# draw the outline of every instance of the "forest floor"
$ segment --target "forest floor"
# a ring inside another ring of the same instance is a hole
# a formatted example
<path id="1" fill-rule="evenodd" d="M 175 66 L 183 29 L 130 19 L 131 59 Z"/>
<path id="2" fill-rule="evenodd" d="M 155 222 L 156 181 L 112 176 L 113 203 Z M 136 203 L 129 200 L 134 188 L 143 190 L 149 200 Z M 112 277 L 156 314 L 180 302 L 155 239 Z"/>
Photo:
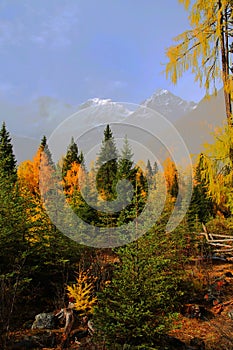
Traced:
<path id="1" fill-rule="evenodd" d="M 233 263 L 231 262 L 216 260 L 210 264 L 191 267 L 190 271 L 196 279 L 196 283 L 203 288 L 203 293 L 200 294 L 198 304 L 204 307 L 205 311 L 200 318 L 192 317 L 189 315 L 181 315 L 180 313 L 177 323 L 178 329 L 171 331 L 170 335 L 174 336 L 189 345 L 191 339 L 196 337 L 203 340 L 205 343 L 205 350 L 233 350 Z M 210 292 L 210 285 L 212 288 L 211 292 L 217 296 L 212 301 L 207 292 Z M 232 312 L 232 318 L 228 315 Z"/>
<path id="2" fill-rule="evenodd" d="M 203 340 L 205 343 L 205 350 L 233 350 L 233 263 L 225 261 L 214 261 L 210 264 L 200 263 L 195 263 L 188 268 L 188 272 L 193 280 L 194 286 L 198 291 L 201 287 L 202 292 L 197 293 L 197 299 L 190 301 L 190 304 L 185 305 L 186 309 L 198 305 L 201 311 L 201 315 L 196 317 L 187 311 L 180 314 L 176 323 L 177 328 L 169 333 L 170 336 L 177 338 L 189 346 L 191 339 L 196 338 Z M 103 344 L 99 347 L 93 343 L 90 336 L 80 340 L 80 344 L 74 343 L 69 346 L 69 349 L 82 349 L 91 350 L 104 349 Z M 10 337 L 14 344 L 26 338 L 39 335 L 40 332 L 28 330 L 19 330 L 16 332 L 11 332 Z M 57 344 L 62 342 L 62 330 L 53 330 L 55 339 Z M 24 347 L 9 347 L 9 349 L 24 349 Z M 45 348 L 43 349 L 61 349 L 59 346 L 51 348 Z M 214 296 L 211 300 L 211 295 Z"/>

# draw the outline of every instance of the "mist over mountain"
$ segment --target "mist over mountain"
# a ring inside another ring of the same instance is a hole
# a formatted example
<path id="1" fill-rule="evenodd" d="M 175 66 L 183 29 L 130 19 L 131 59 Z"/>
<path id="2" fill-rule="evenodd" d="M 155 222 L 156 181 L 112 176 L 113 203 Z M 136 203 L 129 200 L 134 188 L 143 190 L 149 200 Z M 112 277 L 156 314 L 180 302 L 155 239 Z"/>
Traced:
<path id="1" fill-rule="evenodd" d="M 205 98 L 200 101 L 196 108 L 177 120 L 174 124 L 177 129 L 183 138 L 191 154 L 197 154 L 204 150 L 204 143 L 214 143 L 214 132 L 217 127 L 222 127 L 226 121 L 225 108 L 224 101 L 223 90 L 220 90 L 216 96 L 214 95 L 209 98 Z"/>
<path id="2" fill-rule="evenodd" d="M 186 101 L 164 89 L 159 89 L 151 97 L 142 102 L 140 106 L 129 104 L 120 104 L 108 99 L 100 99 L 98 98 L 90 99 L 78 106 L 65 103 L 54 98 L 44 96 L 34 100 L 30 103 L 26 105 L 16 106 L 12 105 L 8 102 L 0 100 L 0 112 L 1 120 L 5 121 L 12 136 L 14 149 L 18 162 L 32 157 L 36 150 L 43 135 L 49 137 L 54 130 L 58 127 L 59 131 L 59 143 L 65 152 L 70 140 L 71 136 L 75 138 L 90 129 L 95 128 L 102 124 L 110 123 L 128 123 L 134 126 L 135 120 L 142 129 L 146 124 L 147 129 L 152 130 L 156 129 L 160 134 L 166 134 L 166 130 L 161 130 L 160 119 L 156 119 L 156 115 L 153 110 L 163 116 L 173 124 L 183 138 L 187 146 L 190 153 L 199 153 L 203 148 L 202 143 L 214 141 L 211 133 L 215 127 L 221 125 L 224 118 L 224 103 L 223 94 L 221 90 L 217 96 L 213 96 L 208 100 L 204 99 L 197 104 L 193 102 Z M 101 140 L 103 130 L 100 128 L 97 134 Z M 124 127 L 119 127 L 117 133 L 124 132 Z M 140 142 L 148 142 L 145 140 L 140 139 Z M 82 150 L 85 144 L 79 146 Z M 172 141 L 172 135 L 170 137 Z"/>

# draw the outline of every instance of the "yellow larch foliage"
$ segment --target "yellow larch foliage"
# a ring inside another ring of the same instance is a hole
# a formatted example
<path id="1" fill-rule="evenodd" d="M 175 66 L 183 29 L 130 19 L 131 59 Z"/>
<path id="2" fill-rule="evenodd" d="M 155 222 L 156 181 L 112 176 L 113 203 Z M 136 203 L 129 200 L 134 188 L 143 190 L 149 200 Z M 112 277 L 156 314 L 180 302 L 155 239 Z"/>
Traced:
<path id="1" fill-rule="evenodd" d="M 71 197 L 76 191 L 80 191 L 80 181 L 82 181 L 84 177 L 84 172 L 81 166 L 81 164 L 76 163 L 78 162 L 73 162 L 70 169 L 67 172 L 65 177 L 64 178 L 63 183 L 65 194 Z"/>
<path id="2" fill-rule="evenodd" d="M 27 160 L 21 163 L 18 168 L 18 180 L 20 192 L 23 197 L 27 203 L 27 208 L 26 213 L 28 222 L 32 224 L 28 231 L 28 235 L 27 240 L 32 244 L 39 242 L 43 240 L 44 244 L 48 246 L 50 236 L 49 232 L 52 226 L 51 223 L 46 214 L 44 203 L 42 199 L 41 195 L 45 195 L 50 188 L 53 174 L 54 170 L 49 164 L 47 156 L 40 146 L 37 152 L 32 161 L 31 160 Z"/>
<path id="3" fill-rule="evenodd" d="M 233 147 L 233 128 L 223 128 L 216 131 L 214 144 L 206 145 L 206 150 L 203 159 L 203 169 L 201 175 L 203 181 L 205 182 L 207 191 L 213 202 L 217 205 L 219 209 L 224 211 L 228 210 L 232 215 L 233 211 L 233 195 L 232 186 L 233 180 L 232 163 L 231 154 Z"/>
<path id="4" fill-rule="evenodd" d="M 78 274 L 76 279 L 76 283 L 71 286 L 67 286 L 67 289 L 69 298 L 73 298 L 75 301 L 75 309 L 82 315 L 90 313 L 92 313 L 94 305 L 95 305 L 97 301 L 97 297 L 95 296 L 94 295 L 94 283 L 93 279 L 91 280 L 87 272 L 81 271 Z"/>
<path id="5" fill-rule="evenodd" d="M 191 29 L 184 32 L 174 39 L 178 43 L 168 48 L 166 53 L 169 61 L 166 65 L 166 75 L 175 85 L 184 72 L 190 69 L 195 76 L 195 80 L 200 82 L 200 85 L 205 87 L 207 96 L 212 92 L 216 92 L 216 81 L 221 80 L 223 81 L 224 88 L 227 92 L 231 92 L 229 85 L 229 80 L 233 80 L 229 71 L 226 76 L 223 76 L 222 61 L 221 50 L 224 48 L 220 44 L 224 44 L 223 35 L 228 36 L 228 26 L 232 19 L 232 2 L 229 0 L 196 0 L 194 3 L 189 0 L 179 0 L 189 12 L 189 18 Z M 225 37 L 225 55 L 229 54 Z M 228 17 L 225 16 L 228 11 Z"/>
<path id="6" fill-rule="evenodd" d="M 21 163 L 18 168 L 18 174 L 19 182 L 21 187 L 26 187 L 32 194 L 40 196 L 40 194 L 45 194 L 49 190 L 50 186 L 51 179 L 54 171 L 50 165 L 48 164 L 48 160 L 47 156 L 40 147 L 37 152 L 32 161 L 28 160 Z"/>
<path id="7" fill-rule="evenodd" d="M 171 159 L 169 156 L 168 159 L 167 157 L 163 163 L 164 175 L 166 183 L 167 189 L 167 191 L 169 191 L 171 190 L 175 180 L 175 175 L 177 174 L 177 170 L 175 164 Z"/>

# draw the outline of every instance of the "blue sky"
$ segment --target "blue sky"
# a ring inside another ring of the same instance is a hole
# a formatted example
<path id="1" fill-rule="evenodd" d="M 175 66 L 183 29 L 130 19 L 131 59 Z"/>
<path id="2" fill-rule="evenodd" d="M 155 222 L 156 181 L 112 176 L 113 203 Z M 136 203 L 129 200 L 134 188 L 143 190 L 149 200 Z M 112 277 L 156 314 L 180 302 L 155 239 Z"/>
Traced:
<path id="1" fill-rule="evenodd" d="M 193 77 L 187 73 L 175 87 L 168 82 L 163 72 L 166 60 L 165 49 L 172 44 L 172 38 L 188 28 L 187 13 L 177 0 L 165 0 L 161 1 L 149 0 L 37 0 L 0 0 L 0 51 L 1 59 L 0 90 L 0 98 L 15 104 L 25 104 L 41 96 L 49 96 L 76 105 L 92 97 L 110 98 L 116 101 L 139 103 L 150 96 L 159 88 L 164 88 L 187 100 L 199 101 L 203 97 L 204 93 L 194 81 Z"/>

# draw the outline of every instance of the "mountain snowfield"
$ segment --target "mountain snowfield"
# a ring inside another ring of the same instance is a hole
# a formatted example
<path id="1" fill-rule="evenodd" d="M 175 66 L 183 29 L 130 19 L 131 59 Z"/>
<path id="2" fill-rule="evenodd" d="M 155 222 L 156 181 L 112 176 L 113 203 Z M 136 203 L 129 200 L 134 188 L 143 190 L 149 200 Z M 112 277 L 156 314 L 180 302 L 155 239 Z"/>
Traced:
<path id="1" fill-rule="evenodd" d="M 32 157 L 36 150 L 42 136 L 46 135 L 48 139 L 54 130 L 58 130 L 60 147 L 64 154 L 72 135 L 76 139 L 77 135 L 81 135 L 89 130 L 97 128 L 99 130 L 94 137 L 98 134 L 98 138 L 103 136 L 103 128 L 98 128 L 101 124 L 112 123 L 127 123 L 134 125 L 135 120 L 137 125 L 144 126 L 148 129 L 154 130 L 155 128 L 159 130 L 160 126 L 155 124 L 155 111 L 164 117 L 174 125 L 184 140 L 190 153 L 194 154 L 201 151 L 203 142 L 210 142 L 214 139 L 210 134 L 216 126 L 221 125 L 224 118 L 224 109 L 223 96 L 222 92 L 208 100 L 203 100 L 197 104 L 191 101 L 186 101 L 164 89 L 159 89 L 149 98 L 144 101 L 139 105 L 133 104 L 115 102 L 110 99 L 104 99 L 96 98 L 90 99 L 78 106 L 74 106 L 49 97 L 41 97 L 24 106 L 13 106 L 4 104 L 0 102 L 0 107 L 1 119 L 6 121 L 7 126 L 12 135 L 15 152 L 18 162 Z M 117 133 L 124 132 L 124 127 L 118 129 Z M 159 123 L 159 118 L 156 122 Z"/>

